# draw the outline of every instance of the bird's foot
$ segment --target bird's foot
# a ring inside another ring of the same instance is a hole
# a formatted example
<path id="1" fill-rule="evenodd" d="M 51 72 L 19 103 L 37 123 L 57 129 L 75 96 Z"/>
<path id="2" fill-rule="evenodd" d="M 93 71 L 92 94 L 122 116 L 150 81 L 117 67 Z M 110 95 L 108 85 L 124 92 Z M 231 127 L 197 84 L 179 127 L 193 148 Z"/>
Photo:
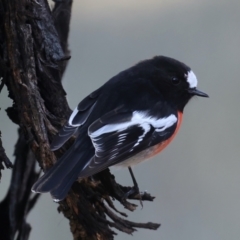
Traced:
<path id="1" fill-rule="evenodd" d="M 131 196 L 139 196 L 139 200 L 142 207 L 143 208 L 142 198 L 142 194 L 140 193 L 138 185 L 134 185 L 129 191 L 124 194 L 123 198 L 126 199 L 130 197 Z"/>

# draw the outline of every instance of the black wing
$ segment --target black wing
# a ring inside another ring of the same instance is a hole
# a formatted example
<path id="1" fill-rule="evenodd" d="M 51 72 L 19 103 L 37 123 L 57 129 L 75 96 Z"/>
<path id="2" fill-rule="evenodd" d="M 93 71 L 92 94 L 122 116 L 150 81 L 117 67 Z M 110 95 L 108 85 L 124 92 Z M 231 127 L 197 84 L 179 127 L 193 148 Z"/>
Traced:
<path id="1" fill-rule="evenodd" d="M 79 177 L 84 177 L 92 175 L 110 166 L 121 162 L 132 157 L 133 156 L 149 147 L 166 140 L 174 133 L 177 125 L 177 114 L 171 114 L 165 117 L 160 117 L 152 115 L 149 111 L 122 112 L 121 108 L 113 111 L 105 115 L 90 125 L 88 132 L 89 135 L 95 148 L 95 155 L 80 173 Z"/>
<path id="2" fill-rule="evenodd" d="M 56 150 L 60 148 L 79 128 L 80 127 L 86 122 L 89 116 L 92 112 L 97 101 L 97 97 L 98 97 L 100 93 L 100 89 L 99 89 L 92 93 L 80 102 L 79 104 L 72 113 L 69 119 L 58 133 L 54 138 L 51 144 L 51 150 Z"/>

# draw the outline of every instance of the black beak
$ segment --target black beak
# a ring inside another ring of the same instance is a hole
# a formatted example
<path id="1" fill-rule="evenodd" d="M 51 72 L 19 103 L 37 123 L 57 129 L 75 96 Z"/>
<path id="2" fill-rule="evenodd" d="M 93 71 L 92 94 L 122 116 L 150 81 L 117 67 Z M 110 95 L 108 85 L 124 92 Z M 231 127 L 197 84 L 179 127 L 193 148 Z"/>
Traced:
<path id="1" fill-rule="evenodd" d="M 192 88 L 188 89 L 188 92 L 191 94 L 196 95 L 202 97 L 209 97 L 207 94 L 201 91 L 196 88 Z"/>

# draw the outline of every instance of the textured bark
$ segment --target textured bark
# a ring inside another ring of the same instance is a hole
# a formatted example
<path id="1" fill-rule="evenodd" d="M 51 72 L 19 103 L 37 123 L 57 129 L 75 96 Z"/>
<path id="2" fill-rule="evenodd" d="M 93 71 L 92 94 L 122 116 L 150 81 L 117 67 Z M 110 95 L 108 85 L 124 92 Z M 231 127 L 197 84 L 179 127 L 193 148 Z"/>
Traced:
<path id="1" fill-rule="evenodd" d="M 13 239 L 17 232 L 17 239 L 27 240 L 31 229 L 30 225 L 26 221 L 26 216 L 37 200 L 37 194 L 32 198 L 30 192 L 31 187 L 37 176 L 34 169 L 36 159 L 44 171 L 53 165 L 56 161 L 67 149 L 73 140 L 72 139 L 62 148 L 54 154 L 50 149 L 49 143 L 56 132 L 70 115 L 71 111 L 66 100 L 65 92 L 61 84 L 61 80 L 69 58 L 68 41 L 69 26 L 71 14 L 72 0 L 57 1 L 51 13 L 47 0 L 0 0 L 0 76 L 2 80 L 0 91 L 5 83 L 9 92 L 9 96 L 13 101 L 13 106 L 7 109 L 7 113 L 12 122 L 19 125 L 19 139 L 16 145 L 15 154 L 15 162 L 12 174 L 12 179 L 7 196 L 0 204 L 0 233 L 5 235 L 5 239 Z M 127 210 L 134 211 L 138 205 L 128 202 L 124 197 L 125 193 L 129 191 L 131 187 L 124 187 L 116 183 L 114 176 L 107 169 L 92 178 L 83 179 L 74 183 L 66 199 L 59 203 L 58 209 L 69 220 L 74 239 L 113 239 L 114 233 L 114 228 L 130 234 L 138 228 L 156 229 L 161 225 L 152 223 L 136 223 L 126 220 L 126 213 L 120 212 L 114 207 L 113 200 L 118 200 Z M 0 139 L 0 170 L 3 169 L 3 162 L 7 168 L 12 166 L 5 152 Z M 155 198 L 144 192 L 141 199 L 151 201 Z M 140 199 L 139 195 L 129 196 L 130 199 Z"/>

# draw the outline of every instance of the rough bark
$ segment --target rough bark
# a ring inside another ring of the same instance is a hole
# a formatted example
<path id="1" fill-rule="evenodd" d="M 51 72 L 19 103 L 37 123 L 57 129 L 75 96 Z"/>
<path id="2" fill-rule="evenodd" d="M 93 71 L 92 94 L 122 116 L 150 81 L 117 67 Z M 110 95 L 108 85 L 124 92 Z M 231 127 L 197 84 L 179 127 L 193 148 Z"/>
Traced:
<path id="1" fill-rule="evenodd" d="M 15 162 L 12 174 L 12 179 L 7 196 L 0 204 L 0 232 L 5 234 L 5 239 L 13 239 L 17 232 L 17 239 L 27 240 L 31 227 L 26 221 L 27 214 L 37 201 L 37 194 L 32 198 L 30 192 L 31 186 L 36 179 L 37 175 L 34 170 L 35 159 L 45 171 L 52 166 L 71 144 L 72 139 L 61 149 L 54 154 L 50 149 L 49 143 L 56 132 L 68 117 L 71 111 L 66 100 L 65 92 L 61 84 L 61 80 L 69 58 L 68 41 L 69 26 L 71 14 L 72 0 L 57 1 L 51 12 L 47 0 L 0 0 L 0 76 L 2 80 L 0 91 L 5 83 L 9 92 L 9 96 L 13 101 L 13 106 L 6 111 L 11 121 L 19 125 L 19 139 L 16 145 L 15 154 Z M 134 211 L 137 205 L 129 202 L 123 197 L 130 187 L 124 187 L 116 183 L 114 176 L 107 169 L 94 177 L 85 179 L 75 182 L 66 199 L 59 203 L 58 209 L 69 220 L 74 239 L 113 239 L 114 233 L 114 228 L 130 234 L 138 228 L 156 229 L 161 225 L 152 223 L 136 223 L 126 220 L 127 215 L 114 207 L 113 200 L 118 200 L 127 210 Z M 3 169 L 3 162 L 7 168 L 11 166 L 0 140 L 0 170 Z M 141 199 L 151 201 L 155 198 L 144 192 Z M 140 195 L 133 195 L 130 199 L 140 199 Z"/>

